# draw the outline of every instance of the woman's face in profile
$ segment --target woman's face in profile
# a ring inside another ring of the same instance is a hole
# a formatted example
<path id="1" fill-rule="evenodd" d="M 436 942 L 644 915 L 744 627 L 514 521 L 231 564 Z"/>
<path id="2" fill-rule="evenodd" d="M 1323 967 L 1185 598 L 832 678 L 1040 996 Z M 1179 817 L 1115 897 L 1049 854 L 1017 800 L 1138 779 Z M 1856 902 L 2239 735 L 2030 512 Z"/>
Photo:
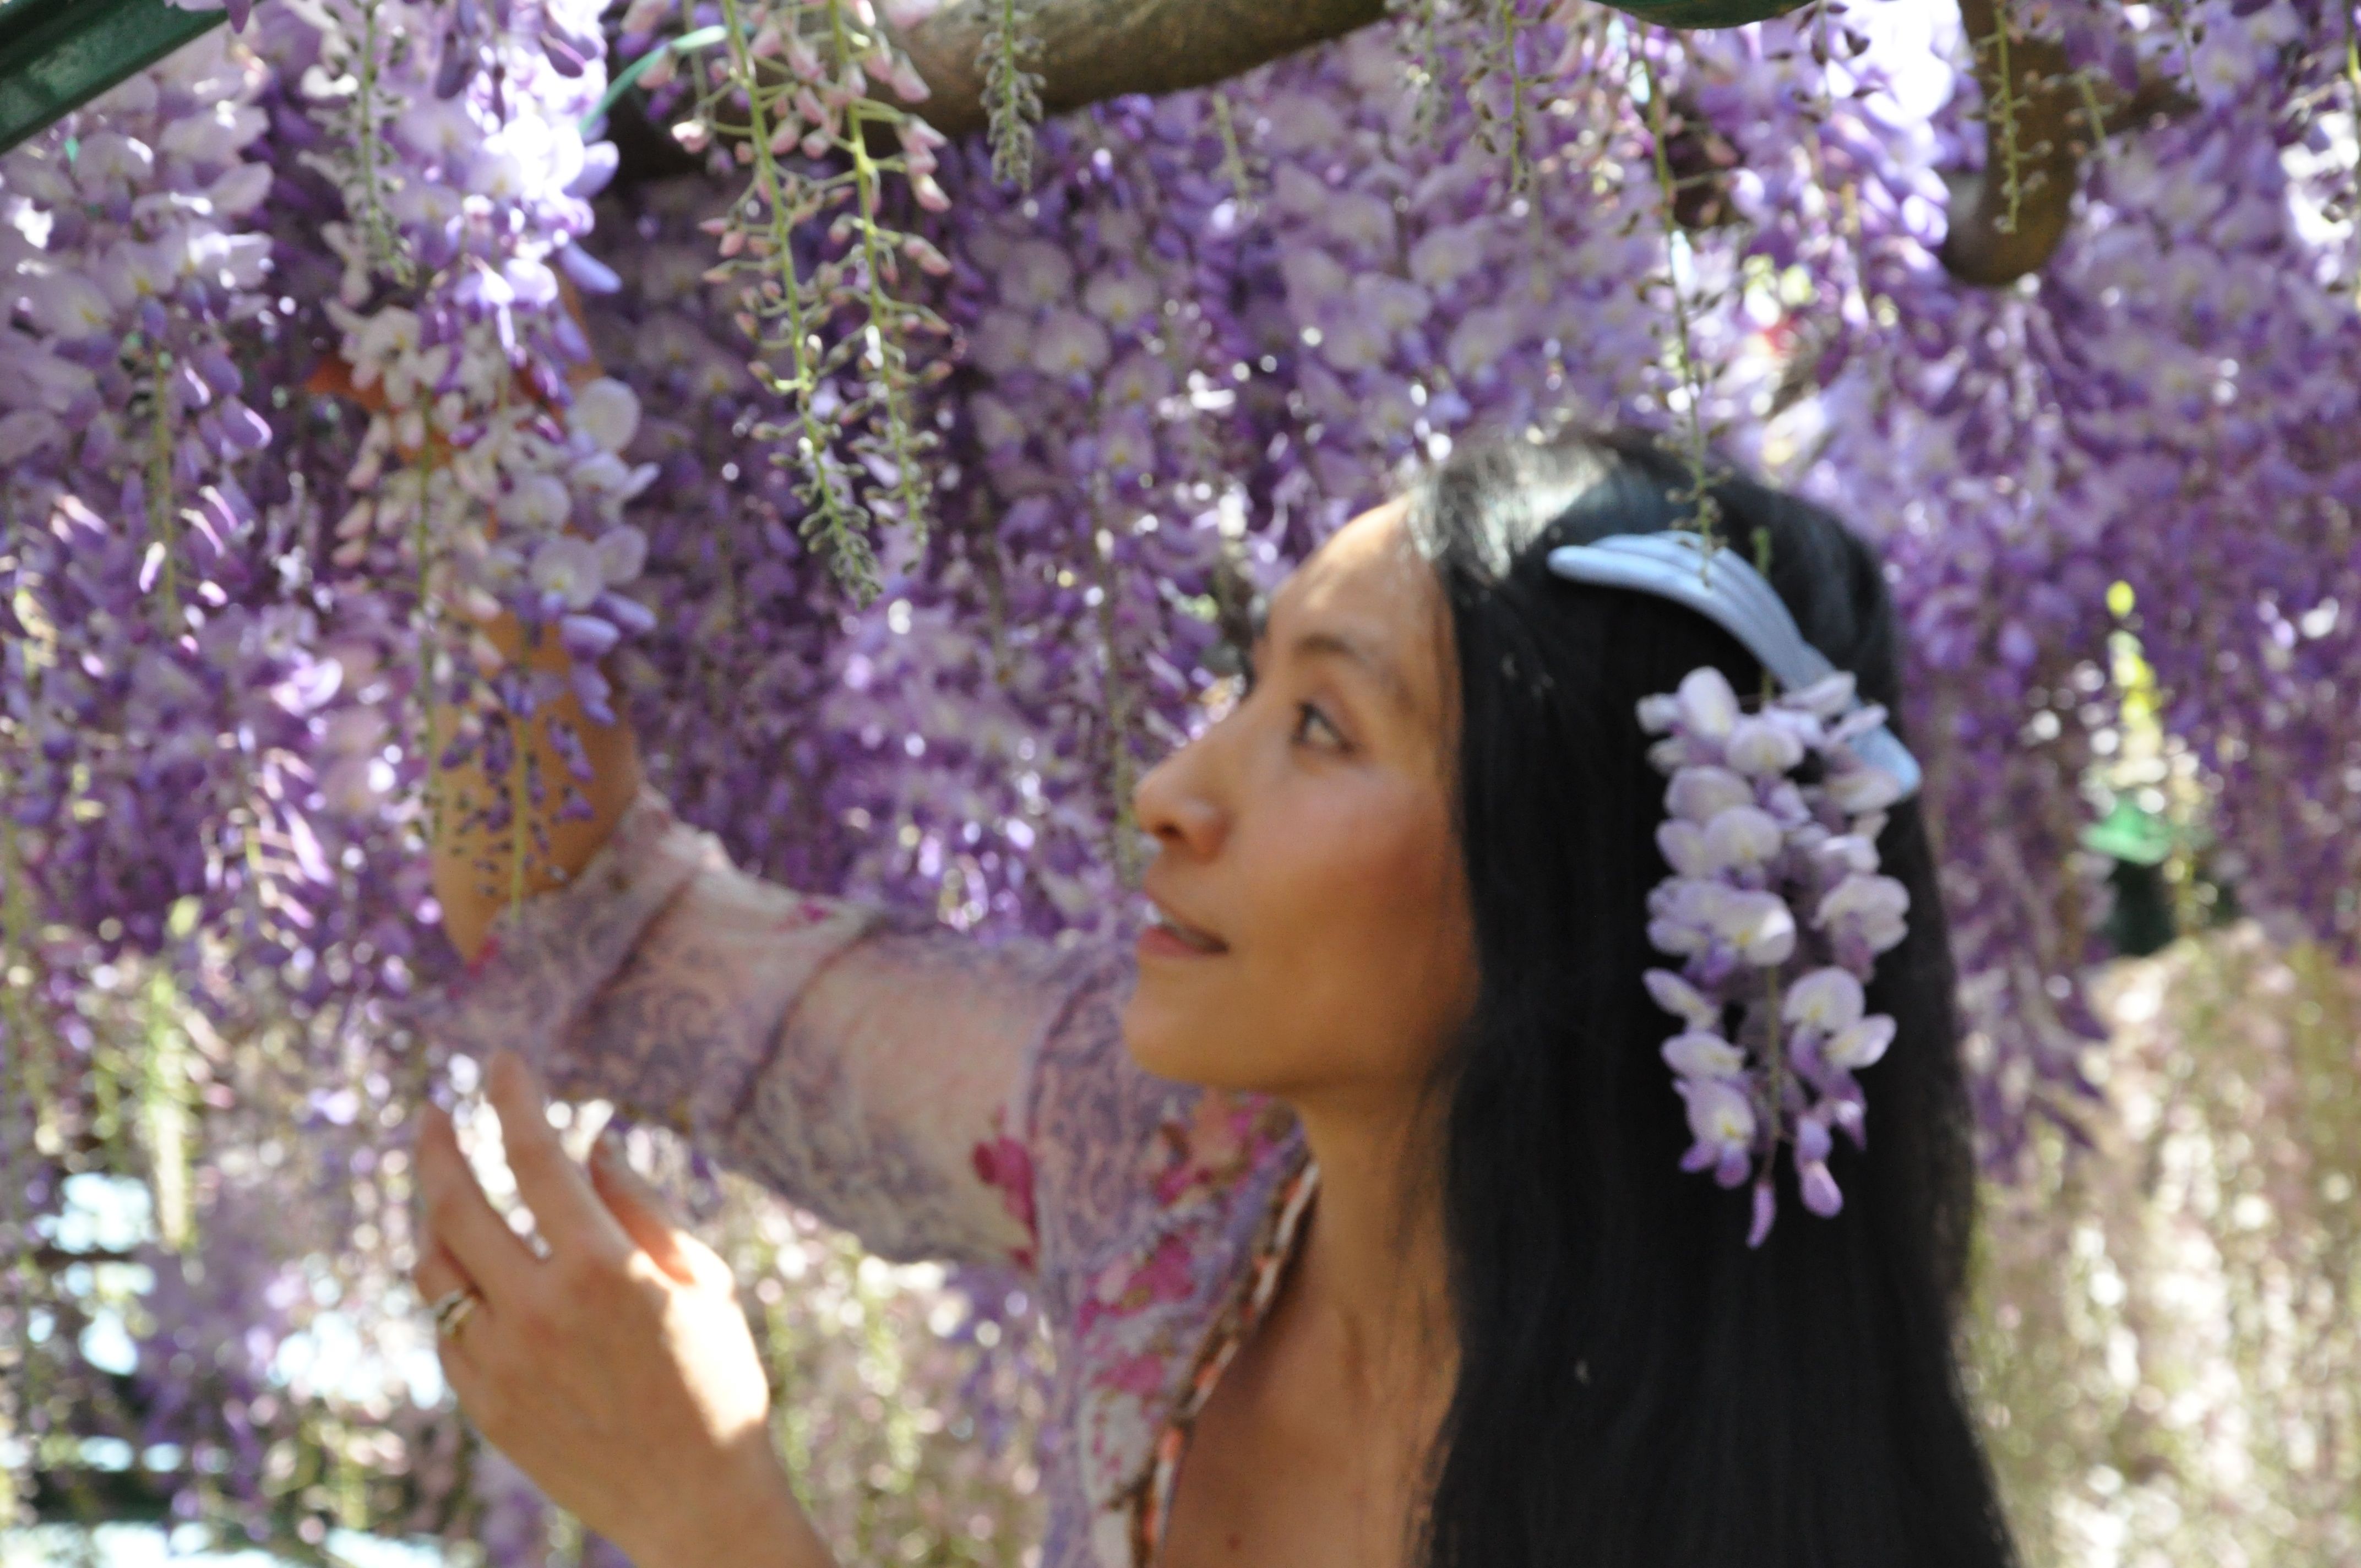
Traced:
<path id="1" fill-rule="evenodd" d="M 1169 1078 L 1292 1098 L 1421 1083 L 1474 1003 L 1477 970 L 1468 901 L 1449 800 L 1455 759 L 1455 677 L 1447 610 L 1435 574 L 1412 545 L 1401 501 L 1359 516 L 1328 541 L 1276 592 L 1252 658 L 1253 680 L 1234 710 L 1147 775 L 1137 791 L 1137 817 L 1160 847 L 1143 888 L 1168 923 L 1140 939 L 1137 985 L 1124 1017 L 1126 1042 L 1142 1067 Z"/>

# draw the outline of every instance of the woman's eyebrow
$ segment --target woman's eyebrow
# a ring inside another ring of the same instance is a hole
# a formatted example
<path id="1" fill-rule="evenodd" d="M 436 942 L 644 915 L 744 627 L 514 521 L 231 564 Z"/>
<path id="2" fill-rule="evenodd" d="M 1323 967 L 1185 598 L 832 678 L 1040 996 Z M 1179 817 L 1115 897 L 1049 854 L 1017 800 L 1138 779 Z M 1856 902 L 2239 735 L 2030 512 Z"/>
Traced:
<path id="1" fill-rule="evenodd" d="M 1417 710 L 1408 685 L 1391 662 L 1362 643 L 1340 632 L 1325 629 L 1307 631 L 1295 638 L 1290 652 L 1298 658 L 1338 658 L 1359 667 L 1383 688 L 1395 706 L 1408 714 Z"/>
<path id="2" fill-rule="evenodd" d="M 1417 711 L 1408 685 L 1391 662 L 1344 633 L 1325 629 L 1316 629 L 1299 635 L 1290 646 L 1290 653 L 1298 657 L 1338 657 L 1359 666 L 1384 688 L 1392 702 L 1405 712 Z M 1258 593 L 1248 607 L 1252 636 L 1247 652 L 1249 656 L 1264 646 L 1269 634 L 1270 597 Z"/>

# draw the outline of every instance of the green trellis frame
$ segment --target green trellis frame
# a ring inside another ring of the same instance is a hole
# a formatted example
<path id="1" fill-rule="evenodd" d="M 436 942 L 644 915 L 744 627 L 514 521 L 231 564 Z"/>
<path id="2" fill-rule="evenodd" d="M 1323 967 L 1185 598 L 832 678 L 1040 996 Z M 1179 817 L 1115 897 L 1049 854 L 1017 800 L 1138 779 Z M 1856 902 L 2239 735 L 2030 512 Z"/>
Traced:
<path id="1" fill-rule="evenodd" d="M 177 49 L 224 21 L 226 13 L 181 10 L 159 0 L 0 0 L 0 153 L 8 149 L 120 81 Z"/>
<path id="2" fill-rule="evenodd" d="M 1673 27 L 1716 29 L 1740 27 L 1773 18 L 1801 7 L 1809 0 L 1608 0 L 1612 7 L 1642 21 Z"/>

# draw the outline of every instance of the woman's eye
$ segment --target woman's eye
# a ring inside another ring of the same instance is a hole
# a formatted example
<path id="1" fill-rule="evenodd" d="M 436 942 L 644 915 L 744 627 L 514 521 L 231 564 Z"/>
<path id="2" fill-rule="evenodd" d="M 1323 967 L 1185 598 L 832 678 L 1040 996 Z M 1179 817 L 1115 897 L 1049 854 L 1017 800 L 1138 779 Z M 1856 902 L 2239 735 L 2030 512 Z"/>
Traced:
<path id="1" fill-rule="evenodd" d="M 1343 746 L 1343 738 L 1334 726 L 1314 705 L 1301 702 L 1297 707 L 1297 720 L 1293 739 L 1299 742 L 1310 742 L 1312 739 L 1312 731 L 1315 726 L 1325 734 L 1321 743 L 1333 748 Z"/>

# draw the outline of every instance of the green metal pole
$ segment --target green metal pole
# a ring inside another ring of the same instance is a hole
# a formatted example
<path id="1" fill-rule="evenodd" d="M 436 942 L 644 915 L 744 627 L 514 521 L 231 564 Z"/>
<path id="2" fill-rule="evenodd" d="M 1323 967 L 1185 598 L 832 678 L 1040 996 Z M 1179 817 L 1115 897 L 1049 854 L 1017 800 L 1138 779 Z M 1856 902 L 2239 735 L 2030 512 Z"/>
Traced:
<path id="1" fill-rule="evenodd" d="M 0 153 L 7 150 L 125 78 L 150 65 L 225 21 L 225 12 L 182 11 L 158 0 L 0 0 Z"/>

